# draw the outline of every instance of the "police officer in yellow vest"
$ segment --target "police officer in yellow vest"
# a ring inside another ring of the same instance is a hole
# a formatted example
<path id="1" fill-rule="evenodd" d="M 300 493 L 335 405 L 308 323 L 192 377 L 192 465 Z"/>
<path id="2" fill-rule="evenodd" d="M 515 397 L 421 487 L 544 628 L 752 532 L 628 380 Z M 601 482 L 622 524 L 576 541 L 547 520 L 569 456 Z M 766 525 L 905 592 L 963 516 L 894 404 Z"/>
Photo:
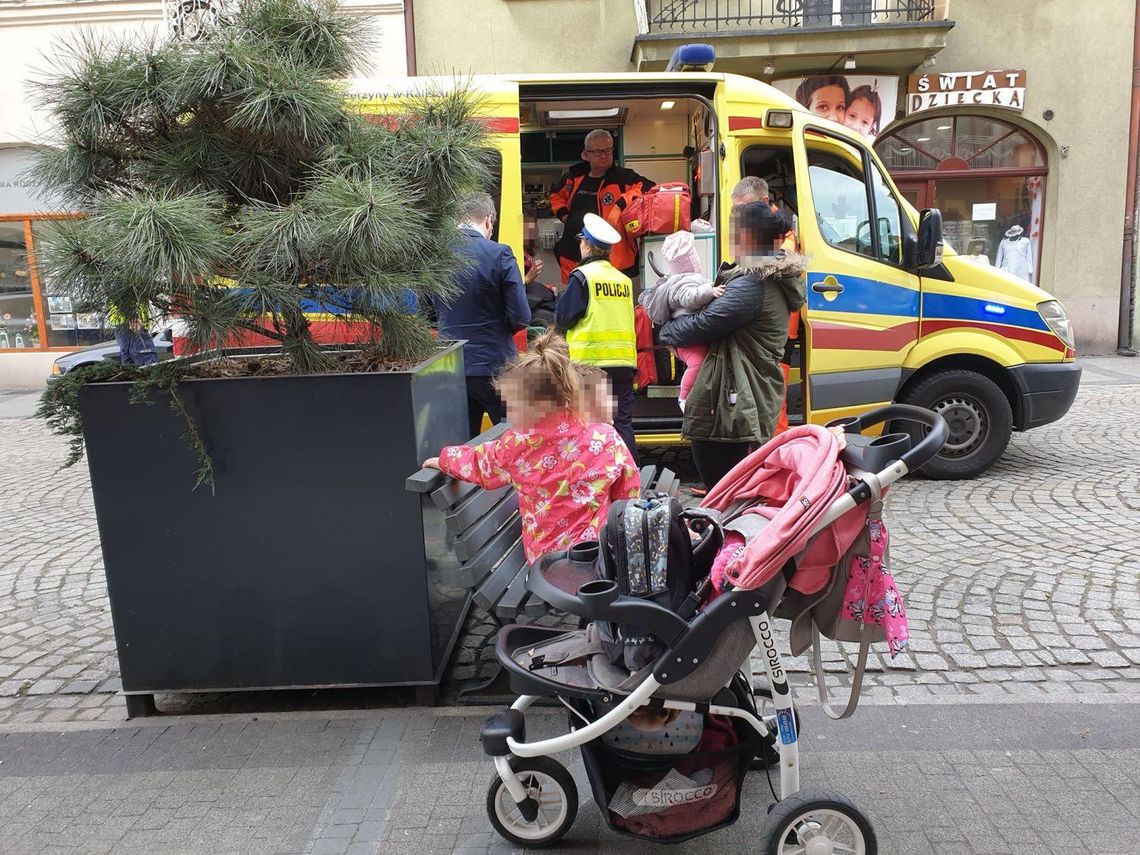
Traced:
<path id="1" fill-rule="evenodd" d="M 566 335 L 572 361 L 602 368 L 610 378 L 616 400 L 614 426 L 636 460 L 637 454 L 632 422 L 637 355 L 635 333 L 633 288 L 631 280 L 610 263 L 609 254 L 612 247 L 622 241 L 618 231 L 598 215 L 587 213 L 579 237 L 581 261 L 558 296 L 555 311 L 557 328 Z"/>

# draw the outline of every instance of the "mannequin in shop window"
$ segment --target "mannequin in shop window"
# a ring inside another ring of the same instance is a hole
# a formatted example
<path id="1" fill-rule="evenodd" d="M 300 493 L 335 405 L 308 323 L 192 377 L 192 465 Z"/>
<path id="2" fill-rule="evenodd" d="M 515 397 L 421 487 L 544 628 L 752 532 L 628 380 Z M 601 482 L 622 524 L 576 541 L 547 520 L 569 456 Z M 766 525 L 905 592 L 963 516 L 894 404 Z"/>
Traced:
<path id="1" fill-rule="evenodd" d="M 971 240 L 967 257 L 983 265 L 989 266 L 991 263 L 988 256 L 985 252 L 985 239 L 976 238 Z"/>
<path id="2" fill-rule="evenodd" d="M 1030 240 L 1024 236 L 1024 231 L 1021 225 L 1013 225 L 1006 233 L 998 248 L 995 266 L 1000 269 L 1028 282 L 1034 282 L 1035 266 L 1033 248 Z"/>

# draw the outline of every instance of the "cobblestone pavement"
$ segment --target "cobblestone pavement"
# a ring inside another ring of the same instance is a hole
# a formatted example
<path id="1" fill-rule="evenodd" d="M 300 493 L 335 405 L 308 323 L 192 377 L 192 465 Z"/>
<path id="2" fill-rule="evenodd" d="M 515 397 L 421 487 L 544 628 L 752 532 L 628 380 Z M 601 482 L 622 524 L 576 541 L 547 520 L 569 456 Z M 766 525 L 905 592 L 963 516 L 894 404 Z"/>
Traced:
<path id="1" fill-rule="evenodd" d="M 1128 374 L 1098 364 L 1069 415 L 1059 423 L 1014 437 L 1004 459 L 983 477 L 962 483 L 910 480 L 896 487 L 888 505 L 894 571 L 907 596 L 913 651 L 893 661 L 873 656 L 864 696 L 868 703 L 1140 699 L 1140 476 L 1139 385 L 1128 385 Z M 60 471 L 66 444 L 34 419 L 0 419 L 0 724 L 122 719 L 113 636 L 86 466 Z M 490 622 L 476 613 L 470 623 L 472 634 L 456 652 L 456 677 L 479 673 L 491 652 L 481 647 Z M 798 675 L 800 700 L 809 699 L 805 659 L 790 663 Z M 825 669 L 838 673 L 845 665 L 834 648 L 825 655 Z M 182 701 L 160 696 L 160 710 L 184 709 Z"/>
<path id="2" fill-rule="evenodd" d="M 905 595 L 912 638 L 909 651 L 892 660 L 884 653 L 871 654 L 862 696 L 868 702 L 1034 701 L 1055 698 L 1108 701 L 1140 697 L 1140 463 L 1140 386 L 1088 385 L 1064 421 L 1015 437 L 1002 461 L 974 481 L 944 482 L 910 479 L 895 487 L 887 503 L 893 571 Z M 854 661 L 854 645 L 842 649 L 825 641 L 823 663 L 837 689 Z M 789 660 L 799 700 L 811 702 L 816 694 L 805 656 Z M 489 616 L 473 613 L 468 630 L 474 637 L 494 631 Z M 465 662 L 476 657 L 472 650 L 458 653 Z"/>
<path id="3" fill-rule="evenodd" d="M 224 717 L 223 721 L 179 717 L 138 726 L 103 727 L 30 725 L 26 731 L 0 726 L 0 850 L 7 855 L 54 853 L 184 853 L 188 855 L 469 853 L 516 852 L 493 834 L 483 806 L 493 772 L 476 741 L 482 717 L 465 710 L 389 711 L 371 713 Z M 1140 725 L 1131 705 L 974 705 L 870 707 L 846 722 L 828 722 L 817 710 L 805 709 L 801 734 L 802 786 L 840 791 L 870 815 L 883 855 L 1135 855 L 1140 852 Z M 762 771 L 745 780 L 741 817 L 736 825 L 675 848 L 681 853 L 754 853 L 771 796 Z M 582 808 L 558 852 L 658 852 L 660 848 L 619 837 L 605 827 L 577 756 L 560 755 L 576 778 Z M 528 714 L 528 735 L 544 737 L 565 731 L 564 714 Z"/>

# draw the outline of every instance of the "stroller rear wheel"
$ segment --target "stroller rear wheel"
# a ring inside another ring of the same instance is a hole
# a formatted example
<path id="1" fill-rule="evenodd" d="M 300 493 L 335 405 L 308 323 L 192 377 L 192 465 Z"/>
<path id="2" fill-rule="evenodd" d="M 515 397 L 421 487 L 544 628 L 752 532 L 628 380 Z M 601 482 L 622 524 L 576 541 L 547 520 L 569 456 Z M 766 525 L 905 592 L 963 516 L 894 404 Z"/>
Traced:
<path id="1" fill-rule="evenodd" d="M 557 761 L 547 757 L 530 758 L 510 758 L 511 768 L 527 793 L 529 803 L 523 808 L 516 804 L 497 773 L 490 783 L 486 803 L 488 816 L 497 833 L 508 841 L 523 846 L 536 848 L 549 845 L 564 835 L 574 822 L 578 808 L 577 788 L 569 771 Z M 534 819 L 528 819 L 523 813 L 532 815 Z"/>
<path id="2" fill-rule="evenodd" d="M 763 830 L 763 846 L 761 850 L 765 855 L 877 855 L 877 841 L 869 820 L 849 799 L 835 792 L 824 790 L 804 790 L 777 802 L 772 806 Z"/>

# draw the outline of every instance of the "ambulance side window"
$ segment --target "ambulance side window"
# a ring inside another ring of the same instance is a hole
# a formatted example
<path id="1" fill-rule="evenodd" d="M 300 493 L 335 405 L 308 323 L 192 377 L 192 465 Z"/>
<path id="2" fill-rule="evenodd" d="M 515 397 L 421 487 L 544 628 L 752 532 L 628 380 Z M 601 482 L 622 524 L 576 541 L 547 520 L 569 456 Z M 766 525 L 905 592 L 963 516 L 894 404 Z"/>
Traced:
<path id="1" fill-rule="evenodd" d="M 870 225 L 870 210 L 866 185 L 863 174 L 861 153 L 853 147 L 835 138 L 827 137 L 817 146 L 811 139 L 808 146 L 809 178 L 813 202 L 820 231 L 824 239 L 833 246 L 857 254 L 875 257 L 874 243 Z"/>
<path id="2" fill-rule="evenodd" d="M 793 214 L 798 214 L 794 176 L 794 163 L 791 149 L 785 146 L 768 146 L 752 145 L 743 152 L 741 163 L 741 177 L 760 177 L 768 184 L 770 201 L 783 207 Z"/>

